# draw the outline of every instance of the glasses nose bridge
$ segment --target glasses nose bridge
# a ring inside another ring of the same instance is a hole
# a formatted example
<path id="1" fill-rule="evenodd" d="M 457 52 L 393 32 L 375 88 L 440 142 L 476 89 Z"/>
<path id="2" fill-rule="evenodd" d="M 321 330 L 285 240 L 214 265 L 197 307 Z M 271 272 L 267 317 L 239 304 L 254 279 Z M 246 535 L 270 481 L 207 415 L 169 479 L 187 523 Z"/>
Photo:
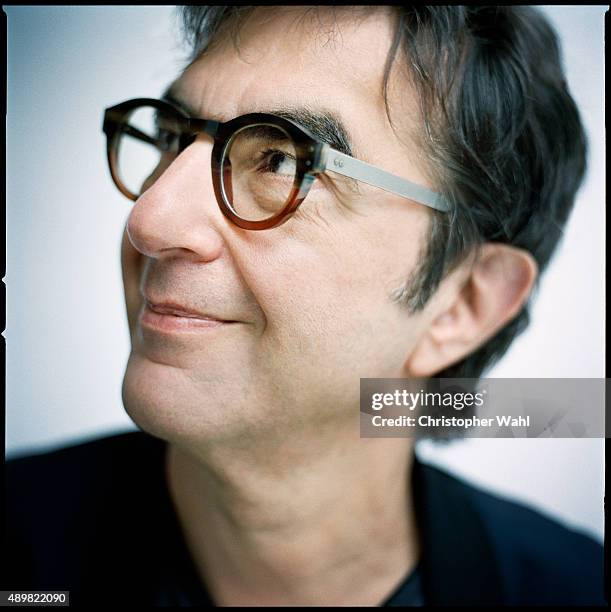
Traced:
<path id="1" fill-rule="evenodd" d="M 189 146 L 194 143 L 198 136 L 205 134 L 216 140 L 216 134 L 218 130 L 218 125 L 213 125 L 218 122 L 188 118 L 182 118 L 179 124 L 178 154 L 180 154 Z"/>
<path id="2" fill-rule="evenodd" d="M 185 120 L 183 130 L 184 130 L 183 134 L 192 138 L 191 142 L 193 142 L 198 135 L 205 134 L 211 137 L 215 142 L 218 138 L 218 134 L 221 123 L 217 121 L 203 119 L 189 118 Z"/>
<path id="3" fill-rule="evenodd" d="M 213 120 L 197 119 L 189 118 L 185 120 L 179 137 L 178 152 L 179 156 L 201 136 L 208 136 L 211 141 L 212 146 L 210 150 L 210 159 L 207 165 L 212 175 L 211 178 L 214 179 L 216 151 L 222 144 L 219 139 L 218 131 L 221 123 Z"/>

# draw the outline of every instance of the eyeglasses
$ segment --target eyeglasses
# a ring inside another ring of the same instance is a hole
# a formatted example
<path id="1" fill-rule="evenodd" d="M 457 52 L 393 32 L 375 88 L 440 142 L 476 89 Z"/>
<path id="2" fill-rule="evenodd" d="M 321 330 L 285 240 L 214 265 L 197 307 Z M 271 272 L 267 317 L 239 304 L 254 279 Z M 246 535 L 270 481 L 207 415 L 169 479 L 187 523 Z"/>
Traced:
<path id="1" fill-rule="evenodd" d="M 107 137 L 107 152 L 110 172 L 117 189 L 134 202 L 200 134 L 205 133 L 214 139 L 211 161 L 213 186 L 218 204 L 223 214 L 239 227 L 250 230 L 268 229 L 284 223 L 304 200 L 317 176 L 325 172 L 332 172 L 382 189 L 443 212 L 450 210 L 447 201 L 438 193 L 335 150 L 289 119 L 266 113 L 246 114 L 225 122 L 188 117 L 181 109 L 163 100 L 142 98 L 126 101 L 105 110 L 103 130 Z"/>

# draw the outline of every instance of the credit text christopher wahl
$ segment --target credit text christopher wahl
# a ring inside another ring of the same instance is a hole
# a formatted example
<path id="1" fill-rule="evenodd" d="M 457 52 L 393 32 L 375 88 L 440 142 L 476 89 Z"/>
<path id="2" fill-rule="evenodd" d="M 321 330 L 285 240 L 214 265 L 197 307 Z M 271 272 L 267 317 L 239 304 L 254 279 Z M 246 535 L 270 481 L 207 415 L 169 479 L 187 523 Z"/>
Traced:
<path id="1" fill-rule="evenodd" d="M 421 415 L 417 418 L 413 416 L 403 415 L 396 417 L 383 417 L 380 415 L 374 415 L 371 420 L 372 424 L 377 427 L 415 427 L 416 425 L 420 427 L 461 427 L 467 429 L 480 427 L 484 428 L 497 426 L 498 427 L 530 427 L 530 416 L 523 416 L 515 417 L 498 415 L 493 418 L 482 418 L 475 416 L 463 418 L 454 416 L 450 417 L 445 416 L 435 417 L 428 415 Z"/>

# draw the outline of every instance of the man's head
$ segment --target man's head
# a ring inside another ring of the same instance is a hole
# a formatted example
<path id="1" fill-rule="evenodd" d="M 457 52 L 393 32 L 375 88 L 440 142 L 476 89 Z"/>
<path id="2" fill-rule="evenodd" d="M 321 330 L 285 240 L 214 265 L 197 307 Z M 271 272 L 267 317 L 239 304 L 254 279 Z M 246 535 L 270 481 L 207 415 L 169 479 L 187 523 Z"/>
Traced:
<path id="1" fill-rule="evenodd" d="M 562 79 L 555 38 L 543 20 L 530 8 L 440 8 L 343 7 L 339 9 L 188 7 L 183 15 L 195 49 L 193 60 L 172 87 L 173 95 L 200 117 L 225 121 L 242 114 L 287 108 L 304 109 L 339 119 L 350 155 L 445 195 L 454 208 L 448 215 L 362 183 L 348 185 L 330 174 L 320 176 L 296 214 L 283 225 L 263 232 L 240 229 L 223 216 L 216 201 L 210 171 L 211 140 L 201 137 L 188 147 L 141 196 L 130 214 L 123 243 L 123 262 L 133 348 L 123 385 L 128 414 L 143 428 L 166 438 L 211 442 L 260 436 L 283 440 L 290 431 L 332 436 L 357 413 L 359 378 L 451 375 L 478 376 L 492 359 L 502 354 L 525 320 L 524 306 L 539 270 L 547 264 L 583 173 L 585 144 L 578 116 Z M 154 303 L 169 303 L 226 321 L 223 325 L 165 331 L 140 319 L 146 298 Z"/>

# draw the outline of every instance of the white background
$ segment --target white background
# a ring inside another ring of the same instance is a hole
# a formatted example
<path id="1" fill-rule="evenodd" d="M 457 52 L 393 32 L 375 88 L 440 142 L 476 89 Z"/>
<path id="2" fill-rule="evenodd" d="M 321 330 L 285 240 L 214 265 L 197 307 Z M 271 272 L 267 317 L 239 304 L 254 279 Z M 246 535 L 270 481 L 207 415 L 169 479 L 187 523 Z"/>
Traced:
<path id="1" fill-rule="evenodd" d="M 139 7 L 9 7 L 5 7 L 8 18 L 7 207 L 6 449 L 9 457 L 135 428 L 123 410 L 120 389 L 129 348 L 119 264 L 120 236 L 130 205 L 115 189 L 108 175 L 101 124 L 103 108 L 132 97 L 157 96 L 182 67 L 186 52 L 180 41 L 172 6 Z M 488 375 L 500 377 L 604 377 L 604 160 L 603 6 L 556 6 L 543 8 L 560 34 L 568 80 L 589 135 L 589 170 L 563 241 L 541 283 L 529 330 L 515 342 L 507 356 Z M 419 455 L 498 492 L 510 494 L 602 539 L 603 529 L 604 440 L 471 440 L 440 447 L 427 442 L 419 445 Z"/>

